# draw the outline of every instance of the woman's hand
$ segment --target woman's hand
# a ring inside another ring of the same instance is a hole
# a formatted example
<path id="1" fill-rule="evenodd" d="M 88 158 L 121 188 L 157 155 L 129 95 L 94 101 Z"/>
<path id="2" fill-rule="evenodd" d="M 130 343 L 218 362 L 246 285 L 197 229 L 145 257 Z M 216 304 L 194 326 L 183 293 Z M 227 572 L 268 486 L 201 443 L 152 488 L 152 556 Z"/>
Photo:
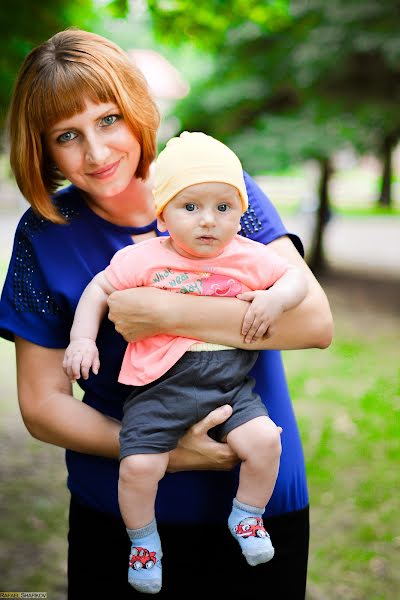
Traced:
<path id="1" fill-rule="evenodd" d="M 108 299 L 109 313 L 109 318 L 115 325 L 115 329 L 123 336 L 126 341 L 131 342 L 158 334 L 163 332 L 163 323 L 166 316 L 166 292 L 158 289 L 146 287 L 140 287 L 121 291 L 117 291 L 111 294 Z"/>
<path id="2" fill-rule="evenodd" d="M 226 421 L 232 415 L 232 407 L 228 405 L 224 405 L 209 413 L 204 419 L 193 425 L 181 439 L 178 447 L 170 453 L 170 459 L 167 471 L 199 470 L 230 470 L 237 464 L 239 460 L 237 456 L 231 449 L 227 443 L 220 443 L 215 441 L 208 435 L 208 431 L 212 428 Z"/>

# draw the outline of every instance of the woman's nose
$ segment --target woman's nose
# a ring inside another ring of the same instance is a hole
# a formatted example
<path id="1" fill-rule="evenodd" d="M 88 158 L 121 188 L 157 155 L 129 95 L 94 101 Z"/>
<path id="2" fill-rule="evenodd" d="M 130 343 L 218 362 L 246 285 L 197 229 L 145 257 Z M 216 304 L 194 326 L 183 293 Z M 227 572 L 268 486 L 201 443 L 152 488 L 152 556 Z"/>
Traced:
<path id="1" fill-rule="evenodd" d="M 85 154 L 85 158 L 89 163 L 98 164 L 104 163 L 110 155 L 110 151 L 107 145 L 100 139 L 95 136 L 91 137 L 86 140 Z"/>

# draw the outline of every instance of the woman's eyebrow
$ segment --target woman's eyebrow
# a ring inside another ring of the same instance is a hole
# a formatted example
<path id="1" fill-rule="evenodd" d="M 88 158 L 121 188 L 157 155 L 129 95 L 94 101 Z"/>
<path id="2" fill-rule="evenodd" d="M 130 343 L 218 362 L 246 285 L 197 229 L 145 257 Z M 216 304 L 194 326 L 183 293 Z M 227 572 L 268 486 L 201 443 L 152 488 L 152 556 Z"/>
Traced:
<path id="1" fill-rule="evenodd" d="M 118 106 L 114 104 L 112 104 L 105 110 L 98 114 L 93 116 L 93 121 L 96 121 L 110 114 L 110 111 L 118 111 L 120 110 Z M 48 133 L 48 135 L 51 135 L 60 131 L 64 131 L 70 128 L 74 128 L 74 124 L 70 125 L 67 122 L 65 125 L 61 126 L 57 126 L 51 129 Z"/>

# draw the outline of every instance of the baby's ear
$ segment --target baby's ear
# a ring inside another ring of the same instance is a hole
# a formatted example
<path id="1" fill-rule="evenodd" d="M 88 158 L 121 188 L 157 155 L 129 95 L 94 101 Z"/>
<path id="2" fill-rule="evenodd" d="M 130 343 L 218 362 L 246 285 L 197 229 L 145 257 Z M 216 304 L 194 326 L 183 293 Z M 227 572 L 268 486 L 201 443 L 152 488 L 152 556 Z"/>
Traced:
<path id="1" fill-rule="evenodd" d="M 165 232 L 167 231 L 167 227 L 165 221 L 163 217 L 163 213 L 160 213 L 157 218 L 157 229 L 161 232 Z"/>

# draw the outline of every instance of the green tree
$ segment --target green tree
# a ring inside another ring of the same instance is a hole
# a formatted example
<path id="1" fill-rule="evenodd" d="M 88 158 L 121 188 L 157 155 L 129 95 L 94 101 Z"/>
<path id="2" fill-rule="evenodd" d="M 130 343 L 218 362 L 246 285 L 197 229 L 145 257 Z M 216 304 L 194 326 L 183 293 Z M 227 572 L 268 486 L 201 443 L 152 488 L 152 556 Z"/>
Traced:
<path id="1" fill-rule="evenodd" d="M 162 0 L 147 0 L 147 5 L 152 16 L 155 29 L 162 40 L 173 44 L 191 41 L 205 49 L 214 51 L 221 47 L 230 36 L 234 29 L 241 26 L 243 22 L 249 21 L 264 29 L 271 31 L 278 31 L 290 20 L 289 9 L 289 0 L 239 0 L 208 0 L 195 4 L 190 0 L 173 0 L 169 2 Z"/>
<path id="2" fill-rule="evenodd" d="M 204 78 L 194 83 L 190 96 L 178 105 L 176 110 L 184 128 L 202 130 L 214 135 L 232 147 L 239 155 L 245 168 L 253 172 L 265 172 L 271 169 L 278 169 L 312 158 L 317 160 L 321 169 L 320 198 L 310 263 L 315 270 L 323 268 L 324 261 L 322 240 L 330 209 L 328 191 L 332 155 L 344 142 L 348 118 L 337 119 L 338 107 L 329 102 L 313 98 L 309 89 L 302 89 L 297 82 L 295 68 L 295 49 L 306 37 L 310 24 L 306 17 L 298 16 L 296 20 L 286 19 L 278 31 L 250 20 L 242 20 L 218 40 L 218 58 L 214 63 L 214 70 Z"/>
<path id="3" fill-rule="evenodd" d="M 398 0 L 386 0 L 380 3 L 373 0 L 338 0 L 328 4 L 322 0 L 297 1 L 292 2 L 295 18 L 306 18 L 312 23 L 307 36 L 298 47 L 295 59 L 298 84 L 310 88 L 314 94 L 336 100 L 342 111 L 351 112 L 359 122 L 360 133 L 359 140 L 360 146 L 379 155 L 382 161 L 382 183 L 378 198 L 378 204 L 391 206 L 392 152 L 400 137 L 400 115 L 398 109 L 400 98 L 400 39 L 398 33 L 400 25 L 400 10 Z"/>
<path id="4" fill-rule="evenodd" d="M 360 150 L 392 147 L 397 134 L 397 104 L 398 26 L 399 17 L 395 0 L 388 0 L 378 6 L 371 0 L 361 3 L 355 0 L 338 0 L 328 6 L 323 0 L 293 1 L 282 19 L 256 21 L 240 2 L 231 4 L 229 14 L 218 15 L 218 27 L 214 23 L 211 9 L 207 18 L 203 13 L 219 4 L 215 1 L 204 4 L 200 21 L 195 10 L 186 5 L 186 12 L 179 15 L 179 28 L 172 28 L 172 14 L 160 1 L 148 0 L 155 18 L 155 25 L 162 38 L 182 44 L 182 31 L 187 32 L 190 40 L 214 53 L 214 67 L 208 77 L 194 83 L 191 94 L 177 109 L 184 128 L 201 129 L 218 136 L 237 150 L 249 170 L 261 170 L 314 157 L 321 166 L 320 203 L 317 215 L 311 264 L 316 270 L 323 267 L 323 232 L 329 212 L 329 177 L 332 172 L 331 159 L 334 152 L 349 144 Z"/>

